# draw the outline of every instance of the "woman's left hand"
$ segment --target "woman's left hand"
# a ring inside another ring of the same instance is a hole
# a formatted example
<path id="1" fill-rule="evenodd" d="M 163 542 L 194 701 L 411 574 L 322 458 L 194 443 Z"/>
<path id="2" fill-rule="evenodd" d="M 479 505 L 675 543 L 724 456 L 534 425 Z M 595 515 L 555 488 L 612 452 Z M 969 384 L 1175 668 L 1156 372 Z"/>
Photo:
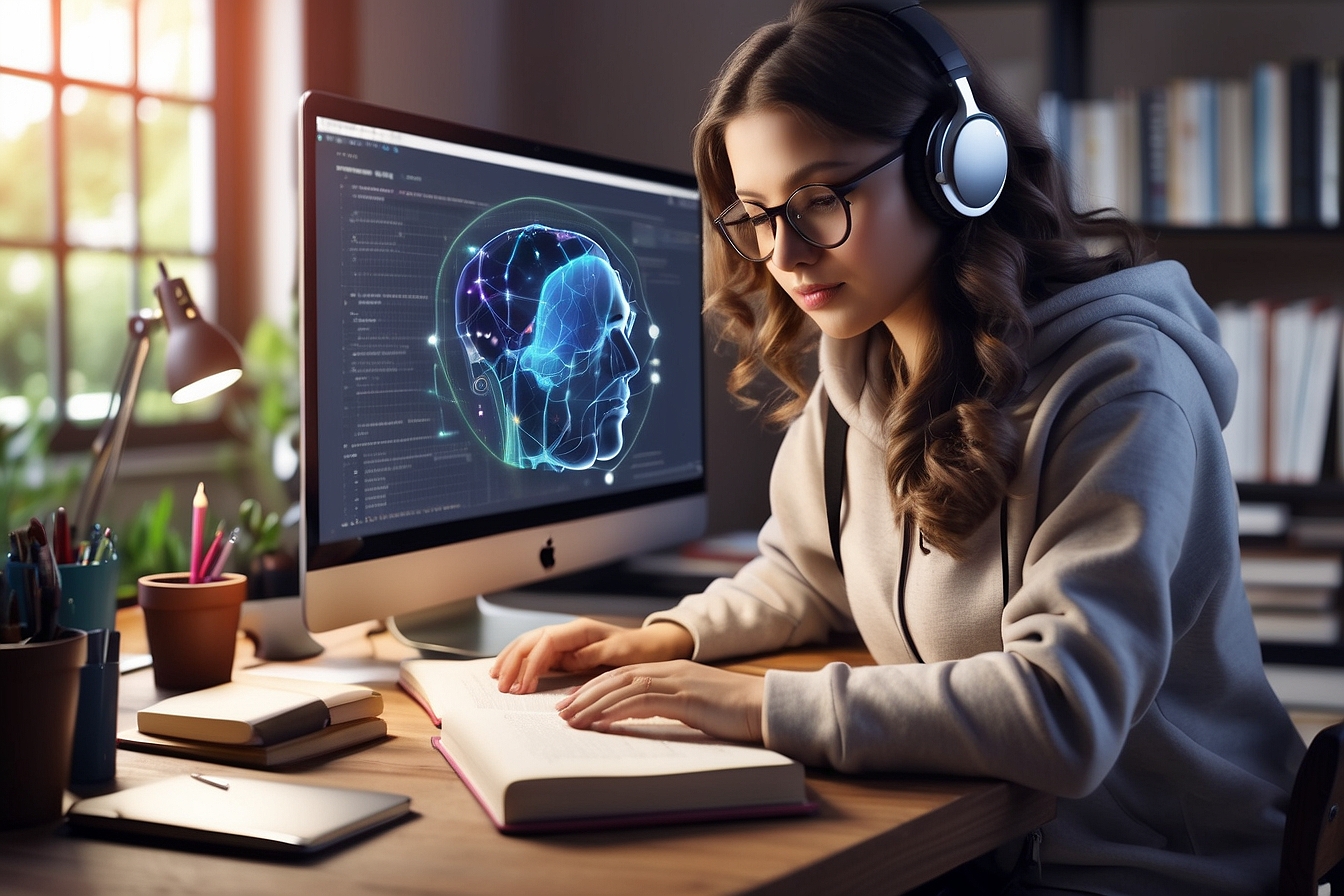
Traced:
<path id="1" fill-rule="evenodd" d="M 615 721 L 657 716 L 677 720 L 717 738 L 759 744 L 763 740 L 761 723 L 764 681 L 760 676 L 731 672 L 688 660 L 622 666 L 599 675 L 566 696 L 556 706 L 562 716 L 571 727 L 605 730 Z"/>

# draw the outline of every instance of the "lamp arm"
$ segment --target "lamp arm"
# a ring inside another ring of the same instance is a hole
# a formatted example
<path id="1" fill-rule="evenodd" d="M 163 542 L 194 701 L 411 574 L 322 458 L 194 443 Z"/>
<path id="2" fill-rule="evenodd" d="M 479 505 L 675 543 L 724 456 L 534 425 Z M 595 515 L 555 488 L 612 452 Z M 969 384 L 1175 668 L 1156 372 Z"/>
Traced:
<path id="1" fill-rule="evenodd" d="M 75 513 L 72 518 L 73 534 L 76 539 L 88 533 L 96 518 L 104 496 L 117 474 L 126 436 L 132 417 L 141 378 L 150 347 L 150 335 L 154 327 L 162 322 L 162 314 L 147 310 L 131 316 L 128 321 L 129 341 L 121 363 L 118 379 L 108 413 L 93 443 L 93 460 L 83 486 Z"/>

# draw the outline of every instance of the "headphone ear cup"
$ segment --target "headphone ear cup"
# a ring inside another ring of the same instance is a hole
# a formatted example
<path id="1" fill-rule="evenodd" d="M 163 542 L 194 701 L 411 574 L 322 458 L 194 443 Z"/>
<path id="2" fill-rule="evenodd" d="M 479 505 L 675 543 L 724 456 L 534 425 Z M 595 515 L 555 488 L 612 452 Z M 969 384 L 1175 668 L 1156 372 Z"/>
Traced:
<path id="1" fill-rule="evenodd" d="M 906 138 L 907 151 L 903 157 L 907 186 L 915 202 L 935 224 L 946 226 L 958 223 L 964 219 L 943 198 L 941 186 L 934 181 L 937 167 L 931 155 L 942 142 L 942 134 L 951 120 L 951 113 L 940 114 L 934 109 L 926 112 L 916 123 Z"/>

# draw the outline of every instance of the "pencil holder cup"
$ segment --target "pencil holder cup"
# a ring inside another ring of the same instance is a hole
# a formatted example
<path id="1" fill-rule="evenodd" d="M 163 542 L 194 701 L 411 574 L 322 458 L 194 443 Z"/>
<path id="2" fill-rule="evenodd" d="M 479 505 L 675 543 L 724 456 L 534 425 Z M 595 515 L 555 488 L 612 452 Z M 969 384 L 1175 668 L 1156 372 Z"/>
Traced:
<path id="1" fill-rule="evenodd" d="M 231 681 L 241 606 L 247 595 L 247 576 L 227 573 L 218 581 L 190 584 L 188 573 L 166 573 L 139 577 L 138 601 L 143 610 L 156 686 L 161 689 L 180 691 L 195 690 Z"/>
<path id="2" fill-rule="evenodd" d="M 68 629 L 55 640 L 37 643 L 0 644 L 0 828 L 26 827 L 52 822 L 62 817 L 64 796 L 69 780 L 81 667 L 86 659 L 86 633 Z"/>
<path id="3" fill-rule="evenodd" d="M 98 563 L 82 564 L 60 564 L 58 568 L 61 586 L 61 597 L 58 614 L 58 622 L 62 627 L 87 631 L 102 629 L 109 631 L 115 629 L 116 595 L 119 571 L 119 561 L 115 555 Z M 21 599 L 20 605 L 22 621 L 28 625 L 26 609 L 29 603 L 26 597 L 25 571 L 34 565 L 12 562 L 7 562 L 6 573 L 11 588 Z"/>

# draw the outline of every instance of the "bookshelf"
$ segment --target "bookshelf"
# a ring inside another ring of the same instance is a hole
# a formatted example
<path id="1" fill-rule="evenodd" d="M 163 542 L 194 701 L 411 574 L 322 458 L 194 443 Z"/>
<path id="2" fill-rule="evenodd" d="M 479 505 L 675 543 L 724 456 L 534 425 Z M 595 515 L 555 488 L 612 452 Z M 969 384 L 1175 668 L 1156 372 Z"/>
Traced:
<path id="1" fill-rule="evenodd" d="M 1252 71 L 1265 62 L 1279 63 L 1286 74 L 1295 60 L 1344 59 L 1338 35 L 1344 32 L 1344 4 L 1331 0 L 1042 0 L 1033 13 L 1043 17 L 1049 58 L 1040 84 L 1066 104 L 1135 95 L 1143 91 L 1200 80 L 1226 83 L 1240 78 L 1253 85 Z M 1197 289 L 1213 305 L 1322 296 L 1344 304 L 1344 228 L 1289 220 L 1281 226 L 1263 226 L 1255 213 L 1249 222 L 1227 227 L 1215 216 L 1206 227 L 1150 220 L 1144 222 L 1161 257 L 1179 260 L 1186 266 Z M 1344 533 L 1344 461 L 1340 460 L 1341 396 L 1333 397 L 1321 482 L 1307 484 L 1249 481 L 1238 483 L 1241 501 L 1283 507 L 1289 519 L 1339 519 Z M 1263 642 L 1262 653 L 1266 663 L 1344 667 L 1344 639 L 1337 635 L 1332 643 Z M 1247 551 L 1288 547 L 1286 536 L 1243 539 Z M 1336 544 L 1317 544 L 1313 548 L 1344 557 L 1344 538 Z M 967 4 L 952 2 L 946 7 L 953 16 L 968 13 Z M 1123 183 L 1118 188 L 1141 200 L 1138 183 Z M 1337 620 L 1343 600 L 1337 592 L 1333 605 Z"/>

